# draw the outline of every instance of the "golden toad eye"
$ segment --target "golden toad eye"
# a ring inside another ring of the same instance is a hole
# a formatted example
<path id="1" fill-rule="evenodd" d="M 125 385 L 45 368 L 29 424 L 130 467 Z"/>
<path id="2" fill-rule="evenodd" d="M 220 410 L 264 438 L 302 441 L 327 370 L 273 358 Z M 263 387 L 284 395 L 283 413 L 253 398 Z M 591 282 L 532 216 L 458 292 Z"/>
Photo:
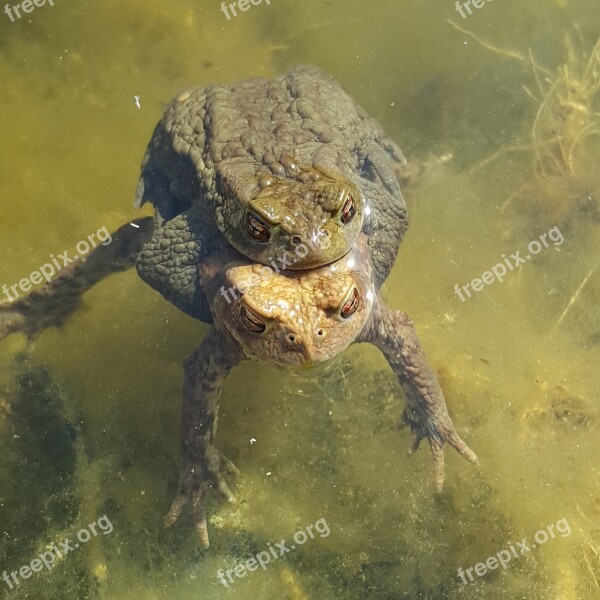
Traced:
<path id="1" fill-rule="evenodd" d="M 356 204 L 353 195 L 349 194 L 341 212 L 341 220 L 343 224 L 349 223 L 354 217 L 356 213 Z"/>
<path id="2" fill-rule="evenodd" d="M 243 306 L 242 306 L 240 311 L 240 315 L 242 323 L 251 331 L 255 333 L 260 333 L 264 332 L 266 328 L 266 324 L 255 314 L 250 310 Z"/>
<path id="3" fill-rule="evenodd" d="M 353 315 L 356 312 L 360 305 L 359 293 L 356 287 L 354 287 L 344 302 L 341 309 L 340 314 L 342 318 L 346 319 Z"/>
<path id="4" fill-rule="evenodd" d="M 250 212 L 246 214 L 245 227 L 246 231 L 251 238 L 260 243 L 266 243 L 270 237 L 270 230 L 268 225 L 254 213 Z"/>

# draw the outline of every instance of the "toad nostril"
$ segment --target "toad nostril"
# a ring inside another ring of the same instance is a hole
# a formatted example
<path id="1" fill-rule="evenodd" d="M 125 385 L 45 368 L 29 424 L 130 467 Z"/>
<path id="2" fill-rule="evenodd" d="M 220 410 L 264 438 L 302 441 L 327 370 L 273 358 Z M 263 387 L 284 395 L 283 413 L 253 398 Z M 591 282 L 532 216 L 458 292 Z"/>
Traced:
<path id="1" fill-rule="evenodd" d="M 317 331 L 317 335 L 319 336 L 323 336 L 324 334 L 324 333 L 323 329 L 318 329 Z"/>
<path id="2" fill-rule="evenodd" d="M 291 342 L 295 342 L 296 339 L 294 335 L 293 334 L 289 334 L 288 336 L 288 340 Z"/>
<path id="3" fill-rule="evenodd" d="M 296 235 L 292 236 L 290 241 L 293 246 L 299 246 L 302 242 L 302 241 L 300 237 L 301 236 Z"/>

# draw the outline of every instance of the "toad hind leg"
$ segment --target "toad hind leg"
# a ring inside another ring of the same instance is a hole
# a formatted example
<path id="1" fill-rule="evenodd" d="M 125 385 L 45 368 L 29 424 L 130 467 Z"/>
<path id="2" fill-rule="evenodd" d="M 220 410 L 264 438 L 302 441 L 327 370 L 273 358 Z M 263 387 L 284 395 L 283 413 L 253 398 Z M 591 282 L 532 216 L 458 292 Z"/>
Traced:
<path id="1" fill-rule="evenodd" d="M 209 540 L 206 522 L 206 502 L 208 489 L 216 490 L 226 501 L 235 502 L 234 497 L 222 476 L 223 472 L 237 472 L 235 466 L 218 452 L 214 445 L 217 424 L 219 395 L 224 380 L 231 370 L 245 358 L 237 342 L 227 333 L 212 327 L 196 351 L 184 359 L 185 378 L 181 419 L 180 470 L 179 486 L 177 495 L 164 519 L 165 526 L 170 527 L 178 518 L 187 503 L 191 502 L 194 524 L 202 547 L 209 547 Z"/>
<path id="2" fill-rule="evenodd" d="M 102 244 L 93 249 L 90 254 L 68 265 L 54 278 L 42 287 L 13 302 L 0 303 L 0 340 L 13 333 L 21 332 L 31 339 L 48 327 L 61 325 L 79 305 L 83 294 L 94 285 L 112 273 L 121 272 L 134 266 L 136 258 L 143 246 L 151 236 L 153 227 L 153 217 L 145 217 L 134 221 L 123 226 L 111 235 L 112 241 L 106 246 Z"/>
<path id="3" fill-rule="evenodd" d="M 465 458 L 473 462 L 477 462 L 477 457 L 458 434 L 448 413 L 443 394 L 436 377 L 428 362 L 417 336 L 413 323 L 405 313 L 391 309 L 378 298 L 369 321 L 357 341 L 371 343 L 381 350 L 397 377 L 406 395 L 408 404 L 403 414 L 403 421 L 409 425 L 413 436 L 409 452 L 414 454 L 423 438 L 428 438 L 433 460 L 433 481 L 436 491 L 442 491 L 444 479 L 444 462 L 443 447 L 448 443 Z"/>

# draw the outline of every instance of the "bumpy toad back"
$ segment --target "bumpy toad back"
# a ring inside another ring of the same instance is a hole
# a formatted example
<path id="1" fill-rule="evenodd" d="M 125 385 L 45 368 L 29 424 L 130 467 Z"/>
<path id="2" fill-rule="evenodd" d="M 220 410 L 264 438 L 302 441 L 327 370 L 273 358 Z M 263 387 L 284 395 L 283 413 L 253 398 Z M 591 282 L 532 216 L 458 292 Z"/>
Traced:
<path id="1" fill-rule="evenodd" d="M 211 212 L 218 228 L 230 244 L 254 261 L 269 264 L 284 252 L 295 252 L 291 269 L 306 269 L 328 264 L 344 256 L 354 245 L 361 231 L 374 226 L 384 233 L 380 249 L 374 247 L 374 258 L 386 263 L 379 269 L 384 277 L 391 266 L 406 225 L 406 212 L 393 168 L 405 164 L 400 150 L 387 138 L 379 125 L 328 75 L 316 67 L 298 67 L 285 76 L 271 80 L 255 79 L 228 86 L 215 85 L 185 91 L 170 103 L 149 144 L 137 193 L 136 206 L 152 201 L 163 220 L 168 220 L 199 204 L 205 210 Z M 372 215 L 378 212 L 385 215 L 385 227 Z"/>

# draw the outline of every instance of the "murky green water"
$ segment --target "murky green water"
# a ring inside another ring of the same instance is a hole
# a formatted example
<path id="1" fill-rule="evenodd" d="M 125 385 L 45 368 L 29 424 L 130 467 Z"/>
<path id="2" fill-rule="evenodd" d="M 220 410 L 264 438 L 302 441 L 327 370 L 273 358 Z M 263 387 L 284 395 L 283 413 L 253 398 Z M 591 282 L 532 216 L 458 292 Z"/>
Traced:
<path id="1" fill-rule="evenodd" d="M 447 484 L 440 498 L 432 495 L 428 449 L 407 459 L 408 434 L 396 429 L 404 398 L 383 358 L 371 347 L 353 346 L 331 368 L 300 376 L 255 363 L 239 366 L 224 385 L 218 442 L 243 472 L 236 486 L 237 507 L 210 504 L 211 549 L 198 551 L 188 513 L 169 531 L 161 523 L 177 485 L 181 359 L 195 348 L 207 328 L 173 309 L 131 271 L 111 277 L 86 295 L 84 305 L 63 329 L 48 329 L 31 348 L 17 335 L 0 344 L 0 572 L 10 573 L 105 515 L 112 524 L 50 566 L 12 586 L 0 579 L 0 598 L 231 598 L 346 599 L 447 598 L 583 600 L 600 597 L 600 406 L 600 312 L 599 97 L 600 60 L 587 64 L 600 32 L 600 8 L 595 0 L 488 1 L 463 19 L 450 1 L 302 2 L 271 0 L 227 20 L 215 0 L 69 2 L 56 0 L 13 22 L 0 12 L 1 123 L 4 141 L 0 147 L 0 282 L 10 285 L 105 225 L 111 231 L 136 215 L 131 207 L 143 151 L 165 104 L 177 91 L 190 86 L 279 74 L 300 63 L 315 63 L 334 74 L 413 159 L 453 155 L 451 162 L 432 168 L 418 187 L 406 191 L 412 223 L 384 292 L 392 305 L 411 314 L 444 389 L 457 428 L 481 460 L 476 468 L 446 449 Z M 330 530 L 224 587 L 216 576 L 323 518 Z M 455 290 L 479 277 L 544 234 L 547 244 L 521 266 L 461 300 Z M 480 576 L 474 566 L 506 550 L 511 561 Z M 467 586 L 457 569 L 471 570 Z"/>

